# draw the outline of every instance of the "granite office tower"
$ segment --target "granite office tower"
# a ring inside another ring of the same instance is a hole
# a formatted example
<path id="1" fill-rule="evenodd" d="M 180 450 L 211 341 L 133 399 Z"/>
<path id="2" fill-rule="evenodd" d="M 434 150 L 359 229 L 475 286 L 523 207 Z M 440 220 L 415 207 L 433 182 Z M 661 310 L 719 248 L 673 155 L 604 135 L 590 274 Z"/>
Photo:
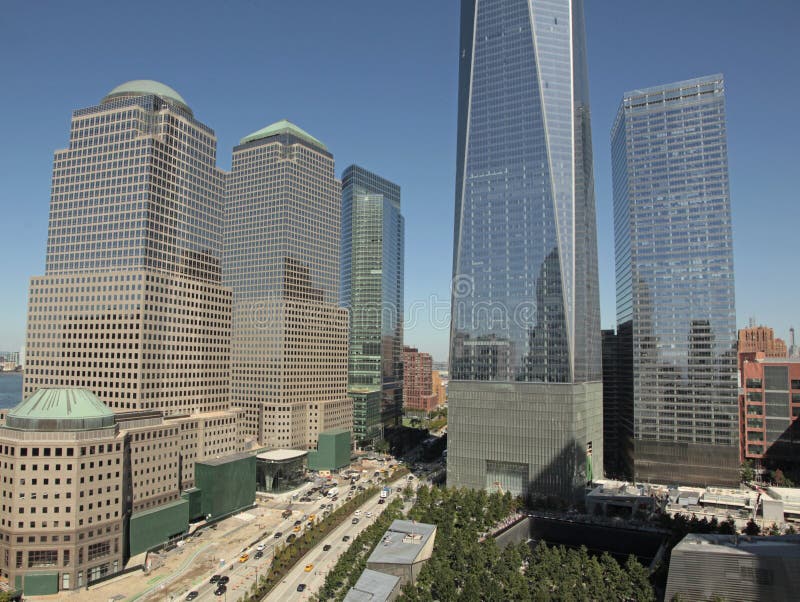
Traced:
<path id="1" fill-rule="evenodd" d="M 69 148 L 55 152 L 46 258 L 45 275 L 31 279 L 27 333 L 27 366 L 23 391 L 26 398 L 40 388 L 81 388 L 90 390 L 114 411 L 158 410 L 170 415 L 229 411 L 231 293 L 221 283 L 222 221 L 222 172 L 216 166 L 216 140 L 213 130 L 195 119 L 191 109 L 174 90 L 157 82 L 139 79 L 114 88 L 98 105 L 73 112 Z"/>
<path id="2" fill-rule="evenodd" d="M 448 485 L 509 490 L 514 494 L 577 497 L 590 477 L 603 474 L 601 356 L 595 212 L 583 9 L 581 0 L 462 0 L 461 17 L 456 196 L 449 399 Z"/>
<path id="3" fill-rule="evenodd" d="M 404 219 L 400 212 L 400 188 L 395 184 L 356 165 L 346 168 L 342 177 L 342 212 L 341 305 L 350 311 L 348 383 L 349 393 L 354 403 L 354 435 L 361 440 L 380 436 L 382 426 L 398 425 L 402 414 L 403 394 L 403 302 L 404 270 Z"/>
<path id="4" fill-rule="evenodd" d="M 611 134 L 613 179 L 618 330 L 631 335 L 634 442 L 634 473 L 637 480 L 695 485 L 738 483 L 737 380 L 733 258 L 726 139 L 724 82 L 721 74 L 625 93 Z"/>
<path id="5" fill-rule="evenodd" d="M 341 193 L 340 182 L 335 178 L 333 157 L 324 144 L 288 121 L 279 121 L 243 138 L 233 152 L 232 169 L 226 179 L 226 197 L 224 251 L 224 282 L 233 289 L 232 401 L 246 412 L 243 424 L 245 436 L 266 447 L 307 449 L 315 447 L 320 432 L 335 428 L 352 429 L 352 402 L 347 395 L 348 313 L 339 306 L 339 281 Z"/>

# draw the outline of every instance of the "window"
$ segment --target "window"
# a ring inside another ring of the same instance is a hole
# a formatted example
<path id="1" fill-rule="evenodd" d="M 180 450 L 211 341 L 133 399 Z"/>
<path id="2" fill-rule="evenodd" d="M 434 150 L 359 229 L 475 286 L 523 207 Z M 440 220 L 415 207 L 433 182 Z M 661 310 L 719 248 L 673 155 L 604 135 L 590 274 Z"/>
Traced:
<path id="1" fill-rule="evenodd" d="M 28 552 L 28 568 L 57 566 L 57 562 L 58 554 L 57 550 L 34 550 Z"/>
<path id="2" fill-rule="evenodd" d="M 107 539 L 107 541 L 100 542 L 93 544 L 89 544 L 87 552 L 87 558 L 89 562 L 95 559 L 108 555 L 110 552 L 110 543 Z"/>
<path id="3" fill-rule="evenodd" d="M 750 378 L 746 379 L 746 387 L 749 388 L 762 388 L 762 381 L 761 379 L 753 378 Z"/>

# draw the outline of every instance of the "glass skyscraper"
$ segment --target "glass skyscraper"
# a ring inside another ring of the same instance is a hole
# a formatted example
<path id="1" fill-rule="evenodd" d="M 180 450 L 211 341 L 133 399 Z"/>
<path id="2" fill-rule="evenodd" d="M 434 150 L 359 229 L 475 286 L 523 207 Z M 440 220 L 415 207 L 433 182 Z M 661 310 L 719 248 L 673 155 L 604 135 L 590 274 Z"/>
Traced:
<path id="1" fill-rule="evenodd" d="M 738 482 L 737 380 L 733 256 L 727 158 L 724 79 L 720 74 L 629 92 L 623 97 L 611 135 L 612 148 L 618 329 L 631 337 L 633 389 L 634 471 L 636 479 L 666 483 L 722 484 Z"/>
<path id="2" fill-rule="evenodd" d="M 577 496 L 591 475 L 602 474 L 602 388 L 596 232 L 583 6 L 581 0 L 462 0 L 461 17 L 456 196 L 449 399 L 448 483 L 457 486 L 510 490 L 515 494 Z"/>
<path id="3" fill-rule="evenodd" d="M 342 177 L 342 246 L 340 302 L 350 313 L 348 383 L 349 393 L 354 402 L 353 433 L 359 440 L 380 436 L 381 425 L 397 425 L 402 415 L 403 355 L 404 219 L 400 212 L 400 187 L 393 183 L 356 165 L 346 168 Z"/>

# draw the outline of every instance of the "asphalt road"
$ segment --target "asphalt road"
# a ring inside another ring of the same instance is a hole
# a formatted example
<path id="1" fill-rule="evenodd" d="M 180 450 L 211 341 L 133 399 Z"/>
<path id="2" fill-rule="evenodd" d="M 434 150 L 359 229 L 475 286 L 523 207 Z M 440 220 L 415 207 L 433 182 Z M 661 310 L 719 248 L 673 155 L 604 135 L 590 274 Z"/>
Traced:
<path id="1" fill-rule="evenodd" d="M 262 558 L 255 560 L 256 546 L 246 549 L 250 559 L 243 563 L 239 563 L 239 556 L 225 559 L 225 563 L 208 573 L 203 584 L 195 588 L 199 595 L 196 600 L 202 602 L 217 600 L 234 602 L 246 593 L 258 576 L 265 574 L 271 564 L 276 545 L 286 545 L 286 539 L 293 531 L 295 521 L 301 519 L 303 515 L 315 514 L 318 520 L 322 514 L 321 505 L 331 503 L 327 497 L 311 502 L 296 502 L 292 503 L 293 515 L 289 518 L 282 520 L 273 532 L 281 532 L 282 536 L 278 540 L 271 536 L 261 541 L 265 546 Z M 374 512 L 387 506 L 377 504 L 378 494 L 362 505 L 362 517 L 358 525 L 351 525 L 351 516 L 320 544 L 301 559 L 288 578 L 293 578 L 296 573 L 305 576 L 307 580 L 297 579 L 286 598 L 275 597 L 274 593 L 279 590 L 284 591 L 283 584 L 278 585 L 269 596 L 269 600 L 296 599 L 307 599 L 313 590 L 309 587 L 303 597 L 296 591 L 297 585 L 302 582 L 311 583 L 310 579 L 315 575 L 303 572 L 307 562 L 312 562 L 316 565 L 325 560 L 325 555 L 331 555 L 331 567 L 349 544 L 340 541 L 346 533 L 353 537 L 369 523 L 365 516 L 366 511 Z M 217 597 L 214 593 L 218 586 L 209 582 L 213 573 L 230 577 L 225 594 Z M 334 510 L 343 504 L 350 485 L 339 484 L 340 497 L 334 504 Z M 334 543 L 334 538 L 339 544 L 326 553 L 322 553 L 322 546 L 326 543 Z M 189 589 L 179 596 L 174 598 L 175 602 L 186 599 Z M 317 588 L 323 583 L 324 575 L 319 581 Z M 305 520 L 301 526 L 305 529 Z"/>
<path id="2" fill-rule="evenodd" d="M 294 511 L 291 517 L 281 521 L 273 532 L 281 532 L 282 536 L 278 540 L 271 536 L 261 541 L 265 546 L 262 558 L 255 560 L 256 546 L 246 549 L 250 559 L 243 563 L 239 563 L 239 556 L 225 559 L 225 564 L 218 567 L 207 575 L 205 583 L 196 589 L 199 595 L 195 600 L 202 601 L 216 600 L 231 601 L 238 600 L 249 588 L 258 575 L 264 575 L 271 564 L 275 545 L 286 545 L 286 539 L 293 531 L 295 521 L 301 519 L 303 515 L 316 514 L 319 519 L 322 513 L 321 505 L 331 502 L 326 498 L 310 503 L 295 503 L 291 505 Z M 225 595 L 218 597 L 213 594 L 217 586 L 208 582 L 213 574 L 224 575 L 230 577 Z M 175 600 L 185 600 L 188 591 Z M 344 499 L 339 499 L 336 503 L 337 508 Z M 306 529 L 304 520 L 303 529 Z"/>
<path id="3" fill-rule="evenodd" d="M 378 504 L 379 495 L 374 496 L 361 506 L 361 516 L 357 524 L 351 524 L 354 514 L 349 516 L 346 521 L 336 528 L 314 548 L 307 553 L 290 572 L 270 593 L 265 600 L 279 602 L 286 600 L 307 600 L 315 592 L 321 588 L 327 573 L 336 563 L 341 555 L 345 552 L 357 535 L 376 520 L 392 499 L 399 494 L 395 492 L 389 496 L 386 504 Z M 306 585 L 305 591 L 301 593 L 296 590 L 301 583 Z M 327 544 L 331 544 L 331 549 L 326 552 L 322 548 Z M 342 538 L 347 534 L 351 540 L 343 543 Z M 312 563 L 313 568 L 307 572 L 305 566 Z M 373 513 L 371 518 L 366 517 L 367 512 Z"/>

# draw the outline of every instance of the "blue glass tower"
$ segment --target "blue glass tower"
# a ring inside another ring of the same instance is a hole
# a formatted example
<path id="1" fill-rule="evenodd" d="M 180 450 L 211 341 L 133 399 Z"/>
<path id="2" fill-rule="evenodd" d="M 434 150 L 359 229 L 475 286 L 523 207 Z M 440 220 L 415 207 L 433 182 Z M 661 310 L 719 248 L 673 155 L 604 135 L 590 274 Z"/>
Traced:
<path id="1" fill-rule="evenodd" d="M 462 0 L 456 194 L 449 400 L 448 483 L 457 486 L 501 488 L 520 494 L 574 497 L 592 474 L 602 474 L 602 390 L 596 231 L 583 8 L 581 0 Z"/>
<path id="2" fill-rule="evenodd" d="M 612 150 L 618 330 L 629 338 L 626 373 L 631 373 L 633 402 L 634 475 L 637 480 L 701 485 L 738 483 L 738 424 L 735 307 L 731 217 L 728 179 L 724 81 L 722 75 L 716 75 L 628 92 L 623 97 L 611 135 Z"/>
<path id="3" fill-rule="evenodd" d="M 349 310 L 350 322 L 348 359 L 348 392 L 354 403 L 353 418 L 354 436 L 360 439 L 373 439 L 381 435 L 381 426 L 397 425 L 402 415 L 403 385 L 402 353 L 403 349 L 404 225 L 404 219 L 400 211 L 400 186 L 356 165 L 352 165 L 344 170 L 342 177 L 342 226 L 340 303 Z"/>

